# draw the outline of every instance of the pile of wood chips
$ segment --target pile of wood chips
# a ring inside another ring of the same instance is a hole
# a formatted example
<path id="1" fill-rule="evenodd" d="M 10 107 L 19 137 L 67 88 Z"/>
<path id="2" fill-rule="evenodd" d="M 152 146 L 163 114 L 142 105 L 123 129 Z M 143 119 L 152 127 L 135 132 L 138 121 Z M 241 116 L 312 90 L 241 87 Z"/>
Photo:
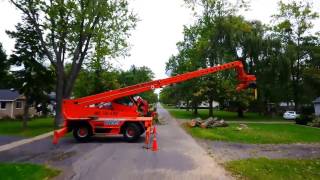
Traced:
<path id="1" fill-rule="evenodd" d="M 226 127 L 229 125 L 222 119 L 219 120 L 217 117 L 211 117 L 205 120 L 203 120 L 200 118 L 193 119 L 187 124 L 191 127 L 196 127 L 207 128 L 222 127 Z"/>

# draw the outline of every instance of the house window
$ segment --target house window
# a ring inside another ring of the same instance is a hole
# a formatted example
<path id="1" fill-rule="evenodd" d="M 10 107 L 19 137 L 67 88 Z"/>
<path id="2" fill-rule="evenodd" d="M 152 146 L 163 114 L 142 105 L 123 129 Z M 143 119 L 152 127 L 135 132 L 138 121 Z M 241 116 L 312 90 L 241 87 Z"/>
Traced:
<path id="1" fill-rule="evenodd" d="M 16 109 L 21 109 L 22 107 L 22 102 L 20 101 L 16 101 Z"/>
<path id="2" fill-rule="evenodd" d="M 0 109 L 6 109 L 6 102 L 0 102 L 1 104 L 0 105 Z"/>

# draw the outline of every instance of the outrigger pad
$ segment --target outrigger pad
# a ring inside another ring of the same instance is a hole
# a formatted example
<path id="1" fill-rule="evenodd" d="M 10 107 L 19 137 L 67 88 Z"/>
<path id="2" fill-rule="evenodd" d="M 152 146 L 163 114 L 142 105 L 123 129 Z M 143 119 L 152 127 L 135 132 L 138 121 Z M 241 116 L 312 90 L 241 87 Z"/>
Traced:
<path id="1" fill-rule="evenodd" d="M 68 129 L 69 128 L 66 127 L 62 128 L 58 130 L 56 130 L 54 131 L 53 144 L 57 144 L 60 138 L 64 136 L 68 131 Z"/>

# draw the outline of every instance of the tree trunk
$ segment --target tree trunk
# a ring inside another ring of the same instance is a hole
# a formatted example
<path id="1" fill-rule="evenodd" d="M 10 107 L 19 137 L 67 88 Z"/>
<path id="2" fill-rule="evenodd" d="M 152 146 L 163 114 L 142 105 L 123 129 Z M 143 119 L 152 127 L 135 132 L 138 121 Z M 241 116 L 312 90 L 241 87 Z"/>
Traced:
<path id="1" fill-rule="evenodd" d="M 195 104 L 194 107 L 193 106 L 194 109 L 193 115 L 194 113 L 194 115 L 198 115 L 198 108 Z"/>
<path id="2" fill-rule="evenodd" d="M 64 86 L 63 69 L 61 71 L 60 67 L 58 71 L 57 69 L 57 75 L 56 92 L 56 100 L 55 113 L 56 111 L 55 120 L 55 127 L 57 128 L 61 126 L 63 122 L 62 107 L 62 102 L 64 97 L 63 94 Z"/>
<path id="3" fill-rule="evenodd" d="M 213 102 L 213 98 L 211 96 L 209 99 L 209 117 L 213 116 L 213 104 L 212 106 Z"/>
<path id="4" fill-rule="evenodd" d="M 24 130 L 25 128 L 26 130 L 28 121 L 29 115 L 28 117 L 29 109 L 28 103 L 28 99 L 27 96 L 25 101 L 24 108 L 23 119 L 23 123 L 22 126 Z"/>
<path id="5" fill-rule="evenodd" d="M 240 107 L 238 107 L 238 111 L 236 112 L 238 112 L 238 116 L 239 118 L 243 118 L 244 116 L 243 109 Z"/>
<path id="6" fill-rule="evenodd" d="M 296 80 L 292 80 L 294 81 L 294 86 L 293 84 L 294 88 L 294 91 L 293 89 L 294 93 L 293 92 L 294 99 L 293 97 L 294 100 L 294 104 L 295 102 L 294 106 L 294 110 L 297 111 L 298 111 L 299 102 L 298 91 L 298 82 Z"/>
<path id="7" fill-rule="evenodd" d="M 187 100 L 186 103 L 186 111 L 189 111 L 190 110 L 189 105 L 189 100 Z"/>
<path id="8" fill-rule="evenodd" d="M 301 61 L 300 56 L 300 42 L 301 34 L 299 33 L 298 35 L 297 50 L 296 49 L 297 55 L 297 69 L 295 83 L 294 97 L 295 105 L 295 111 L 298 111 L 300 102 L 299 91 L 302 95 L 302 92 L 300 92 L 300 85 L 299 80 L 300 82 L 300 68 L 301 70 L 300 61 Z"/>

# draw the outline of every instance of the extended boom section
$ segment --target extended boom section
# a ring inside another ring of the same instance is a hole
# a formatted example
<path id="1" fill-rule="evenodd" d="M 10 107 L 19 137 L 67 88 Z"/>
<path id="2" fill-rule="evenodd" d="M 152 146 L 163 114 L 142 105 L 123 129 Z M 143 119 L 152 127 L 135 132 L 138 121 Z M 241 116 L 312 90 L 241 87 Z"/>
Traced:
<path id="1" fill-rule="evenodd" d="M 182 74 L 168 78 L 159 80 L 152 81 L 131 86 L 115 90 L 111 90 L 103 93 L 72 100 L 76 104 L 82 106 L 90 105 L 91 104 L 98 103 L 102 101 L 111 101 L 122 97 L 129 96 L 152 90 L 157 88 L 161 88 L 168 85 L 182 82 L 203 76 L 221 71 L 235 68 L 237 72 L 237 77 L 239 81 L 239 86 L 238 84 L 237 90 L 241 90 L 247 88 L 250 83 L 255 83 L 256 79 L 254 75 L 247 75 L 244 70 L 243 65 L 241 61 L 236 61 L 228 63 L 195 71 Z"/>

